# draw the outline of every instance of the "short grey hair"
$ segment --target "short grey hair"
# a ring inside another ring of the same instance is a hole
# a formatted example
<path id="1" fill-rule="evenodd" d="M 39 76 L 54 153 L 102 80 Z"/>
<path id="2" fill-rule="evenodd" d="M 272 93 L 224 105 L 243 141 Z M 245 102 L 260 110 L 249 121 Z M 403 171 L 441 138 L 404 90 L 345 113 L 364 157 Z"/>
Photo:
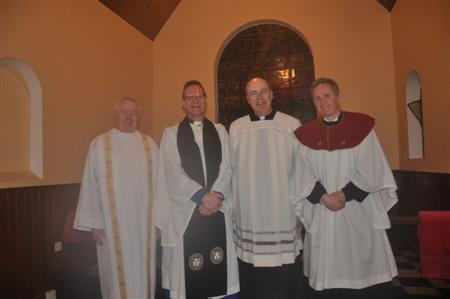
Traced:
<path id="1" fill-rule="evenodd" d="M 117 101 L 114 106 L 114 110 L 117 111 L 122 103 L 127 102 L 131 102 L 135 104 L 138 110 L 139 110 L 139 106 L 137 102 L 134 98 L 130 97 L 124 96 Z"/>
<path id="2" fill-rule="evenodd" d="M 314 90 L 318 85 L 323 84 L 328 84 L 333 90 L 336 96 L 339 96 L 340 92 L 339 86 L 338 85 L 334 80 L 329 78 L 322 77 L 317 79 L 311 84 L 310 91 L 312 95 Z"/>

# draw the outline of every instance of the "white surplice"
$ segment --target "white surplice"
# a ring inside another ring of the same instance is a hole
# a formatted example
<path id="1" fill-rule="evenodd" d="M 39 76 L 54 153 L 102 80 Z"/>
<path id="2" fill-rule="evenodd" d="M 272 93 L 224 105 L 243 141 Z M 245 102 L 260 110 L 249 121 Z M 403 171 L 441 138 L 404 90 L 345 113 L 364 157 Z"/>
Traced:
<path id="1" fill-rule="evenodd" d="M 348 201 L 343 209 L 336 211 L 330 211 L 322 203 L 314 204 L 305 199 L 298 203 L 303 206 L 299 211 L 299 215 L 306 228 L 306 233 L 304 245 L 304 272 L 309 278 L 310 285 L 317 290 L 333 288 L 352 288 L 357 289 L 392 280 L 397 274 L 397 269 L 390 245 L 385 230 L 390 227 L 390 223 L 387 212 L 398 200 L 395 192 L 397 188 L 390 168 L 373 129 L 358 146 L 353 148 L 329 151 L 325 150 L 314 150 L 303 145 L 300 146 L 300 152 L 312 176 L 319 180 L 328 193 L 339 191 L 351 180 L 357 187 L 370 193 L 361 203 L 354 200 Z"/>
<path id="2" fill-rule="evenodd" d="M 187 175 L 182 167 L 177 145 L 177 137 L 178 125 L 164 129 L 161 142 L 160 165 L 158 180 L 158 188 L 156 194 L 156 224 L 161 230 L 161 243 L 163 247 L 162 274 L 162 285 L 164 289 L 170 289 L 170 299 L 186 299 L 183 236 L 196 205 L 190 198 L 203 187 Z M 230 182 L 231 178 L 230 157 L 228 135 L 225 128 L 219 124 L 215 124 L 220 140 L 222 148 L 222 160 L 217 178 L 211 190 L 222 193 L 225 198 L 219 212 L 224 213 L 227 243 L 227 295 L 237 293 L 239 289 L 239 282 L 237 260 L 232 239 L 231 214 L 231 201 Z M 195 141 L 199 147 L 204 173 L 206 169 L 203 146 L 202 127 L 191 124 Z"/>
<path id="3" fill-rule="evenodd" d="M 301 237 L 294 206 L 292 202 L 296 193 L 297 168 L 296 163 L 299 144 L 293 132 L 300 124 L 299 120 L 281 112 L 276 112 L 272 120 L 251 121 L 250 116 L 245 116 L 232 123 L 230 129 L 230 140 L 232 156 L 233 180 L 233 220 L 234 238 L 237 255 L 242 261 L 263 267 L 273 267 L 293 263 L 302 246 Z"/>
<path id="4" fill-rule="evenodd" d="M 113 181 L 117 210 L 126 285 L 127 298 L 140 299 L 148 298 L 147 289 L 147 225 L 149 193 L 147 163 L 143 141 L 139 132 L 125 133 L 113 128 L 111 134 Z M 115 246 L 112 235 L 111 214 L 109 209 L 106 176 L 104 138 L 104 134 L 95 138 L 90 145 L 81 186 L 80 195 L 74 225 L 76 229 L 88 231 L 95 229 L 104 229 L 106 237 L 102 245 L 97 245 L 97 252 L 101 289 L 103 298 L 120 298 L 117 269 Z M 152 156 L 152 164 L 153 190 L 155 190 L 156 184 L 158 156 L 158 149 L 155 143 L 150 137 L 146 136 L 149 140 Z M 152 271 L 152 291 L 151 298 L 154 298 L 155 282 L 155 225 L 152 225 L 152 255 L 151 259 Z"/>

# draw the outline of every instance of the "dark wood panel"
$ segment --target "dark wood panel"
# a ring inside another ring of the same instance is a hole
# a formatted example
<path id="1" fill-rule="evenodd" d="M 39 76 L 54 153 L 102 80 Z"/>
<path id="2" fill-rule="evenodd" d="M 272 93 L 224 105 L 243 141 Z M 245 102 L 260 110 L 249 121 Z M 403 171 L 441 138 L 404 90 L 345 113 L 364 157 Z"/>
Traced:
<path id="1" fill-rule="evenodd" d="M 18 236 L 20 228 L 18 224 L 19 220 L 19 208 L 20 192 L 15 192 L 7 195 L 8 206 L 8 210 L 11 216 L 10 221 L 10 239 L 6 241 L 10 244 L 10 260 L 11 264 L 9 268 L 10 268 L 11 272 L 10 272 L 12 280 L 12 285 L 14 289 L 13 296 L 17 298 L 21 298 L 20 293 L 21 289 L 19 273 L 20 275 L 20 266 L 19 261 L 20 253 L 17 249 L 18 244 Z"/>
<path id="2" fill-rule="evenodd" d="M 399 202 L 394 206 L 390 212 L 390 216 L 417 216 L 420 210 L 450 210 L 450 174 L 440 173 L 434 173 L 396 170 L 393 172 L 398 188 L 398 194 Z"/>
<path id="3" fill-rule="evenodd" d="M 59 253 L 54 253 L 54 242 L 63 240 L 63 226 L 67 213 L 76 208 L 79 189 L 79 183 L 69 185 L 45 186 L 22 188 L 0 189 L 0 298 L 36 298 L 43 297 L 46 291 L 55 287 L 67 277 L 76 274 L 84 268 L 95 266 L 96 261 L 94 244 L 63 244 L 63 251 Z M 450 210 L 450 174 L 427 173 L 395 170 L 394 173 L 398 186 L 399 203 L 389 212 L 392 217 L 405 216 L 416 216 L 419 210 Z"/>
<path id="4" fill-rule="evenodd" d="M 86 266 L 92 267 L 96 265 L 95 248 L 92 244 L 78 245 L 78 250 L 69 247 L 61 252 L 54 253 L 54 243 L 63 240 L 63 225 L 68 212 L 75 209 L 78 200 L 79 184 L 72 184 L 68 185 L 46 186 L 20 188 L 0 189 L 0 245 L 0 298 L 38 298 L 45 297 L 45 292 L 55 287 L 61 280 Z"/>
<path id="5" fill-rule="evenodd" d="M 29 223 L 30 227 L 30 248 L 31 254 L 30 261 L 31 267 L 30 275 L 29 279 L 31 283 L 31 289 L 33 294 L 37 294 L 40 290 L 42 285 L 44 285 L 44 272 L 45 264 L 44 260 L 40 258 L 34 253 L 35 251 L 34 246 L 36 246 L 38 252 L 42 252 L 41 240 L 44 240 L 44 236 L 43 231 L 44 227 L 41 219 L 44 219 L 44 215 L 42 207 L 42 201 L 39 190 L 38 188 L 31 188 L 29 193 L 28 202 Z"/>
<path id="6" fill-rule="evenodd" d="M 10 263 L 7 263 L 7 261 L 10 256 L 10 244 L 5 240 L 9 240 L 9 235 L 10 231 L 9 224 L 9 218 L 5 217 L 3 211 L 7 211 L 8 207 L 7 198 L 7 193 L 0 190 L 0 250 L 0 290 L 4 290 L 2 297 L 9 298 L 13 296 L 10 293 L 11 289 L 7 288 L 10 284 L 8 278 L 11 271 L 10 267 Z"/>

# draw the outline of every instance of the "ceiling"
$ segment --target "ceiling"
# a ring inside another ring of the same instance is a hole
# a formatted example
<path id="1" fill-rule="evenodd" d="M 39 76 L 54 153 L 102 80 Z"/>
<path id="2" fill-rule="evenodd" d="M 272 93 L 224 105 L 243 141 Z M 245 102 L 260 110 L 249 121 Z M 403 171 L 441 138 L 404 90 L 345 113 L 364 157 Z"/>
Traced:
<path id="1" fill-rule="evenodd" d="M 180 2 L 180 0 L 98 0 L 126 21 L 153 41 L 167 20 Z"/>
<path id="2" fill-rule="evenodd" d="M 384 6 L 390 13 L 393 8 L 397 0 L 377 0 L 380 4 Z"/>
<path id="3" fill-rule="evenodd" d="M 135 28 L 141 32 L 153 41 L 154 41 L 157 35 L 177 6 L 181 0 L 98 0 Z M 375 0 L 382 5 L 390 12 L 393 8 L 397 0 Z"/>

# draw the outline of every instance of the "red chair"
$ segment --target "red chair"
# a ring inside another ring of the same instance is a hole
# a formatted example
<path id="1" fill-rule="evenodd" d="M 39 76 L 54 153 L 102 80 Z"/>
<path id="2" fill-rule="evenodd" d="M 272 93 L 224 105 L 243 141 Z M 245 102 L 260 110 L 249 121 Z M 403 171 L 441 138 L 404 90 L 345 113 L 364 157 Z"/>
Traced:
<path id="1" fill-rule="evenodd" d="M 450 211 L 420 211 L 419 213 L 420 223 L 418 227 L 418 234 L 420 253 L 420 263 L 423 276 L 431 278 L 443 278 L 450 279 Z"/>

